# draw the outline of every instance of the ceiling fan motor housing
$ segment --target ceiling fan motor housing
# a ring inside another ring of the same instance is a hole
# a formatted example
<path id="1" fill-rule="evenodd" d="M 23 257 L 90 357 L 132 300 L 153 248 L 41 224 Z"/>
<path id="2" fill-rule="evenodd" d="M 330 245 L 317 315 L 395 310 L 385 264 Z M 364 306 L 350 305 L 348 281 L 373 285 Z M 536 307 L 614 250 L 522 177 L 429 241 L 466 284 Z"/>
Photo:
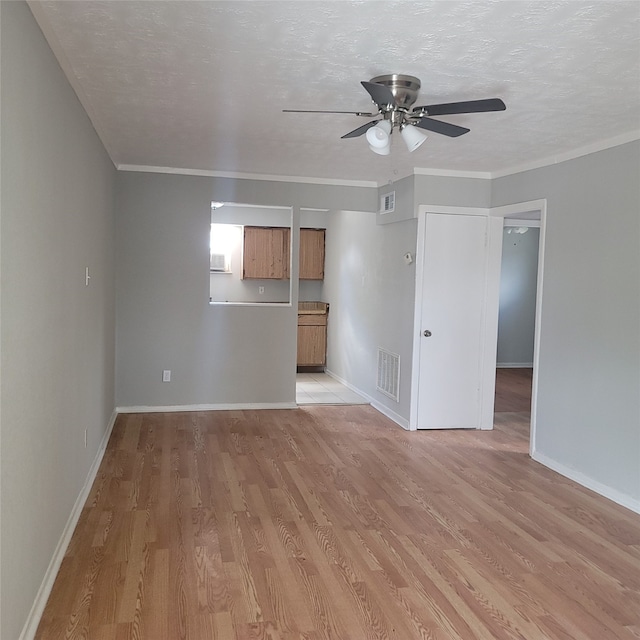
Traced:
<path id="1" fill-rule="evenodd" d="M 398 74 L 392 74 L 388 75 L 383 75 L 372 78 L 369 82 L 380 84 L 389 88 L 394 97 L 396 109 L 407 110 L 416 102 L 421 85 L 420 80 L 413 76 Z M 377 105 L 382 108 L 388 105 Z"/>

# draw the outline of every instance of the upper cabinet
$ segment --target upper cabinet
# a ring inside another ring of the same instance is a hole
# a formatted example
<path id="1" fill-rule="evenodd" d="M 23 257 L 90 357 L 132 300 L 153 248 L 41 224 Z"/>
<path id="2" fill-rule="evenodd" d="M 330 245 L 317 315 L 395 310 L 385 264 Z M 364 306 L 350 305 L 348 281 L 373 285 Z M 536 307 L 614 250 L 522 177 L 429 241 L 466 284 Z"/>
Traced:
<path id="1" fill-rule="evenodd" d="M 300 255 L 299 268 L 300 266 L 299 278 L 309 280 L 324 280 L 325 238 L 325 229 L 308 229 L 304 228 L 300 230 Z"/>
<path id="2" fill-rule="evenodd" d="M 290 229 L 285 227 L 266 227 L 244 226 L 243 279 L 287 279 L 291 276 L 289 272 L 290 254 Z M 309 280 L 322 280 L 324 276 L 325 229 L 300 229 L 300 271 L 299 278 Z"/>
<path id="3" fill-rule="evenodd" d="M 243 278 L 270 279 L 289 279 L 289 273 L 290 251 L 289 253 L 290 240 L 289 229 L 285 227 L 264 227 L 244 226 Z"/>

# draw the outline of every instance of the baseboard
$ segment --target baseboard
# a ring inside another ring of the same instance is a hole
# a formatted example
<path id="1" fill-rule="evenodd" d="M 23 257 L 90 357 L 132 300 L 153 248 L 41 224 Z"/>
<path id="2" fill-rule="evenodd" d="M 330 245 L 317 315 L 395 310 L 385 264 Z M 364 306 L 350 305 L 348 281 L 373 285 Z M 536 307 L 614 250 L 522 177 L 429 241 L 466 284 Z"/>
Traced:
<path id="1" fill-rule="evenodd" d="M 333 372 L 327 369 L 325 373 L 351 390 L 360 395 L 368 401 L 371 406 L 406 430 L 409 430 L 409 422 L 404 418 L 358 388 L 348 382 Z"/>
<path id="2" fill-rule="evenodd" d="M 640 501 L 630 496 L 601 483 L 580 472 L 570 468 L 543 454 L 534 451 L 531 457 L 536 461 L 577 483 L 614 502 L 636 513 L 640 514 Z"/>
<path id="3" fill-rule="evenodd" d="M 125 406 L 116 408 L 117 413 L 139 413 L 190 412 L 211 411 L 234 410 L 250 410 L 273 409 L 295 409 L 299 406 L 295 403 L 246 403 L 183 405 L 155 406 Z"/>
<path id="4" fill-rule="evenodd" d="M 496 365 L 497 368 L 533 368 L 533 362 L 521 363 L 502 363 L 498 362 Z"/>
<path id="5" fill-rule="evenodd" d="M 57 545 L 19 638 L 19 640 L 32 640 L 35 636 L 39 624 L 54 583 L 69 544 L 95 479 L 104 455 L 117 415 L 117 411 L 113 411 L 106 430 L 82 488 L 77 498 Z"/>

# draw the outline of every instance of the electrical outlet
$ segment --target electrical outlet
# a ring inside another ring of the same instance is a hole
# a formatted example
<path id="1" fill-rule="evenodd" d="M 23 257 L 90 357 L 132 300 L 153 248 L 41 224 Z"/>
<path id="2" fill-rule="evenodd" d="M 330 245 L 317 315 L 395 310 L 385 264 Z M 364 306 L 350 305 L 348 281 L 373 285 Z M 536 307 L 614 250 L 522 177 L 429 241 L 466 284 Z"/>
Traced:
<path id="1" fill-rule="evenodd" d="M 259 286 L 258 289 L 258 293 L 260 294 L 264 294 L 265 290 L 265 287 L 263 286 Z"/>
<path id="2" fill-rule="evenodd" d="M 171 380 L 171 370 L 163 370 L 162 381 L 165 382 L 170 382 Z"/>

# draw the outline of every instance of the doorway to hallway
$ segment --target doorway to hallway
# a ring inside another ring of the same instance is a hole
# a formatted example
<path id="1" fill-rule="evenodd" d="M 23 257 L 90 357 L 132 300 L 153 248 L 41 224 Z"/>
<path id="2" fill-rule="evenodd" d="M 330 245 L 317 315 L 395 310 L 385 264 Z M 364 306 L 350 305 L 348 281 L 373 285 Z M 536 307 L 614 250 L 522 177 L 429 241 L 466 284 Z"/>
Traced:
<path id="1" fill-rule="evenodd" d="M 496 371 L 496 383 L 494 413 L 512 412 L 523 413 L 523 412 L 530 413 L 531 408 L 533 368 L 498 368 Z"/>

